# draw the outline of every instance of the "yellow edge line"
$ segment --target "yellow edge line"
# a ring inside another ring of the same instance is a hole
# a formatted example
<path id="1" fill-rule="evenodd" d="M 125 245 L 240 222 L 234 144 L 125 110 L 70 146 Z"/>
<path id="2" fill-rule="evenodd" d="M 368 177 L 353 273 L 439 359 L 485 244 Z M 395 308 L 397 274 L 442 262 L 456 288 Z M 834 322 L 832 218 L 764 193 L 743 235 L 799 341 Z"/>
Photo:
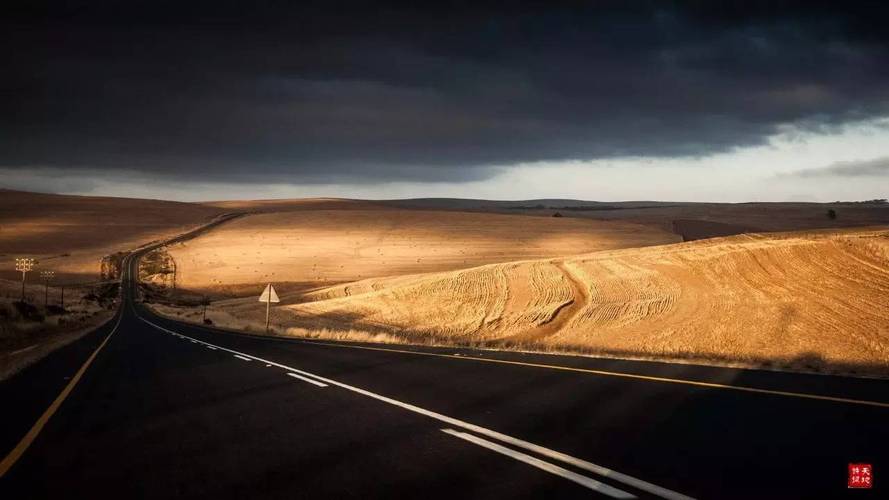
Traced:
<path id="1" fill-rule="evenodd" d="M 24 453 L 34 441 L 49 420 L 54 414 L 70 393 L 101 350 L 116 331 L 119 326 L 123 316 L 123 312 L 121 309 L 121 313 L 115 326 L 111 332 L 95 350 L 79 369 L 62 391 L 40 417 L 12 451 L 0 462 L 0 478 L 2 478 Z"/>
<path id="2" fill-rule="evenodd" d="M 470 356 L 432 353 L 417 351 L 350 345 L 316 341 L 302 341 L 305 343 L 344 348 L 360 349 L 439 357 L 460 360 L 469 360 L 540 368 L 626 378 L 694 386 L 782 396 L 833 402 L 863 405 L 885 408 L 889 408 L 889 403 L 819 395 L 732 385 L 671 378 L 650 376 L 619 372 L 613 372 L 600 370 L 533 363 Z"/>

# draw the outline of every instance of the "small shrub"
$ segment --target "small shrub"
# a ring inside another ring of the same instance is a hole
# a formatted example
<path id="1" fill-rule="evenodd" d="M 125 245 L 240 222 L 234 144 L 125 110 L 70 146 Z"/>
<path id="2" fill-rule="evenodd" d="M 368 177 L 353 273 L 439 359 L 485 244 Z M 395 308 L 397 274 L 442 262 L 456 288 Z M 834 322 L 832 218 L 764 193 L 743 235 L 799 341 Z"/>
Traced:
<path id="1" fill-rule="evenodd" d="M 37 307 L 31 304 L 25 302 L 17 301 L 14 305 L 20 317 L 26 320 L 33 321 L 43 321 L 44 317 Z"/>
<path id="2" fill-rule="evenodd" d="M 837 218 L 837 214 L 835 210 L 833 209 L 828 209 L 827 212 L 827 217 L 832 220 L 834 220 Z"/>
<path id="3" fill-rule="evenodd" d="M 12 304 L 3 302 L 5 303 L 0 303 L 0 318 L 7 320 L 11 320 L 18 317 L 18 314 L 16 309 Z"/>
<path id="4" fill-rule="evenodd" d="M 213 323 L 211 319 L 209 318 L 205 318 L 203 321 L 204 324 L 207 325 L 213 325 Z"/>
<path id="5" fill-rule="evenodd" d="M 554 217 L 563 217 L 563 216 L 560 212 L 556 212 L 551 216 Z"/>

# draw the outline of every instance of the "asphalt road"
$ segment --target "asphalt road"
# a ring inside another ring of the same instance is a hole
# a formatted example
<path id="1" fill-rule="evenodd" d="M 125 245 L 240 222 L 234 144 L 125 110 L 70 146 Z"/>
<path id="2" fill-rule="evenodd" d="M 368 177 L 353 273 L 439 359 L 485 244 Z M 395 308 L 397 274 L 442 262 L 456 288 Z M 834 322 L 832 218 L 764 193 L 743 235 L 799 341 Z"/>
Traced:
<path id="1" fill-rule="evenodd" d="M 887 498 L 889 470 L 889 383 L 884 381 L 657 363 L 485 351 L 317 342 L 250 337 L 158 318 L 133 301 L 132 283 L 126 280 L 119 315 L 110 323 L 0 385 L 3 425 L 0 431 L 0 452 L 10 467 L 0 481 L 0 498 L 588 498 Z M 845 481 L 849 462 L 871 463 L 875 469 L 873 490 L 848 490 Z"/>

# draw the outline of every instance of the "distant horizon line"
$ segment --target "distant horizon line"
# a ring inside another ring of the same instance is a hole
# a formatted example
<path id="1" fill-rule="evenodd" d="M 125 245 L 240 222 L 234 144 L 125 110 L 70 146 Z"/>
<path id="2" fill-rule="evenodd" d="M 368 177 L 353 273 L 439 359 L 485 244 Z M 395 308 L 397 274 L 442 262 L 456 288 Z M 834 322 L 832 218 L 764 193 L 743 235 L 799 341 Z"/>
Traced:
<path id="1" fill-rule="evenodd" d="M 196 200 L 188 201 L 166 198 L 119 196 L 111 194 L 90 194 L 48 191 L 37 191 L 0 187 L 0 192 L 13 192 L 17 193 L 94 198 L 107 198 L 160 201 L 193 204 L 207 204 L 233 202 L 264 202 L 310 200 L 385 202 L 459 201 L 466 202 L 483 202 L 501 204 L 517 204 L 521 203 L 530 204 L 553 203 L 600 204 L 598 205 L 640 203 L 665 204 L 719 204 L 730 205 L 753 204 L 811 204 L 815 205 L 836 204 L 888 203 L 886 198 L 877 198 L 857 200 L 815 201 L 790 200 L 778 201 L 694 201 L 672 200 L 638 199 L 614 200 L 609 201 L 573 198 L 537 198 L 515 199 L 473 198 L 447 197 L 385 198 L 354 198 L 330 196 L 289 197 L 275 198 L 233 198 Z M 545 206 L 538 209 L 564 209 L 572 207 L 551 207 Z M 538 207 L 520 207 L 522 208 L 533 209 Z"/>

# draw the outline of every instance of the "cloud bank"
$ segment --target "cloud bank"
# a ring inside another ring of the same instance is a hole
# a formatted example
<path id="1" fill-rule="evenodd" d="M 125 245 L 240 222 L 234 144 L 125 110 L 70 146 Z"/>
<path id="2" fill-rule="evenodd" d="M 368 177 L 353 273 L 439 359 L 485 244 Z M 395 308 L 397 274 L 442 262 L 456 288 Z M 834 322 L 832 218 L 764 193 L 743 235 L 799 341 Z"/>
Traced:
<path id="1" fill-rule="evenodd" d="M 786 174 L 789 176 L 803 178 L 838 177 L 889 177 L 889 156 L 875 159 L 860 161 L 846 161 L 836 162 L 827 166 L 823 167 L 802 170 Z"/>
<path id="2" fill-rule="evenodd" d="M 634 157 L 697 157 L 761 144 L 787 124 L 806 130 L 827 130 L 847 122 L 889 115 L 889 30 L 885 30 L 886 11 L 878 6 L 802 2 L 721 4 L 644 2 L 512 3 L 506 8 L 484 2 L 418 8 L 410 4 L 266 2 L 90 2 L 85 5 L 37 1 L 8 7 L 0 34 L 4 77 L 0 82 L 0 166 L 10 169 L 48 168 L 121 173 L 134 171 L 149 179 L 252 183 L 294 183 L 469 182 L 487 179 L 518 163 Z M 830 175 L 886 171 L 882 166 L 833 165 Z"/>

